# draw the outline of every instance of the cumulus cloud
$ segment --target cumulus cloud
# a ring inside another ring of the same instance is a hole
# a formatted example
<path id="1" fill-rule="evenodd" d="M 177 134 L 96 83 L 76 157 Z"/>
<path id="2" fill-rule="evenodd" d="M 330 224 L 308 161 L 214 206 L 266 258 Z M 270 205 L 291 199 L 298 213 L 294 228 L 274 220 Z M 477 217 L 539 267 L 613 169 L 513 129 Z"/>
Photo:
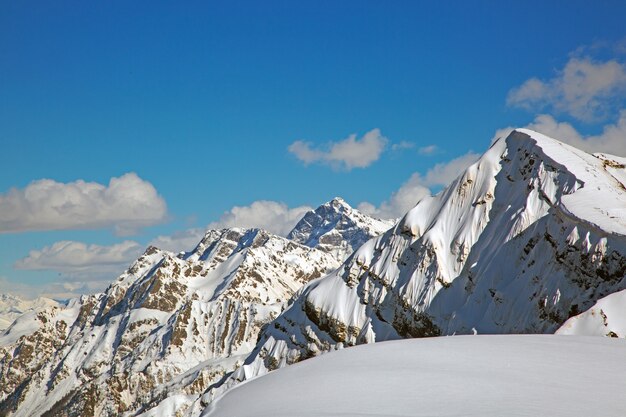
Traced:
<path id="1" fill-rule="evenodd" d="M 396 191 L 392 193 L 388 200 L 382 202 L 378 207 L 371 203 L 365 202 L 358 204 L 357 209 L 364 213 L 378 218 L 387 219 L 393 219 L 401 216 L 414 206 L 418 201 L 427 196 L 431 195 L 431 190 L 421 182 L 421 176 L 416 172 Z"/>
<path id="2" fill-rule="evenodd" d="M 626 65 L 615 60 L 600 62 L 588 57 L 572 56 L 561 71 L 560 69 L 554 78 L 547 80 L 541 80 L 537 78 L 531 78 L 518 87 L 514 88 L 508 93 L 507 100 L 508 105 L 534 110 L 538 110 L 548 107 L 557 112 L 563 112 L 583 121 L 592 121 L 606 116 L 624 96 L 626 92 Z"/>
<path id="3" fill-rule="evenodd" d="M 208 225 L 208 229 L 216 229 L 228 227 L 251 227 L 262 228 L 271 232 L 285 237 L 288 233 L 311 207 L 305 206 L 290 208 L 285 204 L 280 202 L 260 200 L 254 202 L 248 206 L 235 206 L 221 216 L 219 220 L 213 222 Z"/>
<path id="4" fill-rule="evenodd" d="M 622 110 L 616 123 L 605 125 L 600 134 L 585 136 L 580 133 L 570 124 L 566 122 L 558 122 L 553 116 L 545 114 L 539 115 L 529 124 L 523 127 L 531 129 L 549 136 L 591 153 L 600 152 L 612 154 L 619 156 L 626 156 L 626 110 Z M 495 131 L 494 139 L 501 137 L 506 137 L 513 130 L 512 126 Z"/>
<path id="5" fill-rule="evenodd" d="M 451 160 L 447 162 L 437 164 L 426 172 L 422 180 L 423 184 L 429 187 L 437 187 L 446 186 L 450 183 L 469 166 L 480 158 L 479 154 L 470 151 L 470 152 Z"/>
<path id="6" fill-rule="evenodd" d="M 16 261 L 14 267 L 18 269 L 33 270 L 49 270 L 73 276 L 79 276 L 83 278 L 100 278 L 107 277 L 112 280 L 111 273 L 120 273 L 136 258 L 142 253 L 143 247 L 135 241 L 126 241 L 108 246 L 104 245 L 90 244 L 74 241 L 59 241 L 40 250 L 32 250 L 26 257 Z"/>
<path id="7" fill-rule="evenodd" d="M 336 142 L 331 142 L 322 148 L 316 148 L 309 142 L 300 140 L 296 141 L 289 146 L 287 149 L 306 165 L 314 163 L 320 163 L 327 164 L 335 168 L 340 168 L 348 170 L 355 168 L 364 168 L 370 165 L 379 159 L 388 143 L 388 139 L 383 136 L 379 129 L 373 129 L 358 139 L 355 133 L 343 140 Z"/>
<path id="8" fill-rule="evenodd" d="M 4 293 L 18 296 L 23 299 L 27 300 L 39 297 L 46 297 L 58 300 L 64 300 L 77 297 L 81 295 L 99 292 L 103 291 L 110 283 L 110 280 L 92 281 L 85 282 L 75 281 L 57 281 L 48 283 L 36 284 L 30 284 L 9 279 L 4 277 L 0 277 L 0 293 Z"/>
<path id="9" fill-rule="evenodd" d="M 423 155 L 428 156 L 433 155 L 439 151 L 439 148 L 435 145 L 427 145 L 429 146 L 420 147 L 417 152 L 421 155 Z"/>
<path id="10" fill-rule="evenodd" d="M 261 228 L 278 235 L 286 236 L 307 211 L 312 210 L 310 206 L 301 206 L 293 208 L 288 207 L 285 203 L 273 201 L 260 200 L 254 202 L 247 206 L 236 206 L 223 213 L 217 221 L 212 222 L 205 228 L 192 228 L 177 232 L 171 235 L 161 235 L 151 241 L 150 245 L 173 252 L 189 251 L 193 249 L 204 236 L 206 230 L 232 227 L 253 228 Z"/>
<path id="11" fill-rule="evenodd" d="M 65 299 L 75 297 L 80 295 L 102 291 L 140 255 L 144 249 L 139 243 L 132 241 L 126 241 L 107 246 L 73 241 L 59 241 L 42 249 L 29 251 L 29 255 L 14 262 L 14 268 L 24 270 L 50 271 L 58 274 L 55 281 L 33 284 L 6 279 L 0 279 L 0 292 L 6 292 L 28 298 L 43 296 L 58 299 Z"/>
<path id="12" fill-rule="evenodd" d="M 171 235 L 161 235 L 151 241 L 150 245 L 155 246 L 161 249 L 177 253 L 183 251 L 190 251 L 197 245 L 204 236 L 206 230 L 201 228 L 192 228 L 182 231 L 175 232 Z"/>
<path id="13" fill-rule="evenodd" d="M 394 151 L 399 151 L 407 149 L 415 148 L 415 144 L 411 142 L 405 141 L 400 141 L 400 142 L 392 144 L 391 146 L 391 150 Z"/>
<path id="14" fill-rule="evenodd" d="M 363 202 L 358 205 L 358 209 L 367 214 L 381 218 L 396 218 L 403 215 L 420 201 L 424 197 L 432 194 L 432 191 L 439 187 L 446 186 L 456 178 L 465 169 L 479 158 L 479 155 L 473 152 L 468 153 L 445 163 L 440 163 L 428 170 L 425 174 L 415 173 L 396 191 L 392 193 L 389 199 L 381 203 L 378 207 L 368 202 Z"/>
<path id="15" fill-rule="evenodd" d="M 13 188 L 4 194 L 0 194 L 0 233 L 40 230 L 91 229 L 111 227 L 120 235 L 132 234 L 139 228 L 159 223 L 165 219 L 167 212 L 166 203 L 151 183 L 142 179 L 134 173 L 128 173 L 120 177 L 111 179 L 108 185 L 80 180 L 68 183 L 61 183 L 48 179 L 43 179 L 32 182 L 24 189 Z"/>

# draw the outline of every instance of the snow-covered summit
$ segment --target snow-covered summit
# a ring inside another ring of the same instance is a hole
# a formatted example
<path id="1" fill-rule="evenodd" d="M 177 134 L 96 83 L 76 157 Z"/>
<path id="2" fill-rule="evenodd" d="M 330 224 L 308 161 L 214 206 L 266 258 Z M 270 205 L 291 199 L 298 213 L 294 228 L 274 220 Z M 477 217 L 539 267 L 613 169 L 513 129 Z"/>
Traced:
<path id="1" fill-rule="evenodd" d="M 338 197 L 306 214 L 286 239 L 260 229 L 232 228 L 208 231 L 193 251 L 176 255 L 152 246 L 103 292 L 19 317 L 12 328 L 0 336 L 0 414 L 13 416 L 60 415 L 197 416 L 214 397 L 238 382 L 322 353 L 348 346 L 402 338 L 473 333 L 553 333 L 570 317 L 572 333 L 624 334 L 620 311 L 624 296 L 611 297 L 626 288 L 625 159 L 603 154 L 591 155 L 529 130 L 518 130 L 498 142 L 439 194 L 424 198 L 395 224 L 364 216 Z"/>
<path id="2" fill-rule="evenodd" d="M 320 206 L 316 210 L 307 212 L 290 233 L 286 236 L 293 241 L 331 253 L 342 261 L 355 250 L 368 240 L 383 233 L 393 225 L 394 220 L 382 220 L 367 215 L 353 208 L 340 197 L 336 197 L 330 201 Z"/>
<path id="3" fill-rule="evenodd" d="M 337 198 L 305 216 L 287 239 L 261 229 L 228 228 L 208 231 L 192 251 L 176 254 L 151 246 L 102 293 L 74 300 L 67 305 L 22 317 L 16 327 L 0 337 L 0 378 L 4 383 L 0 395 L 0 412 L 18 416 L 63 413 L 71 415 L 118 415 L 122 413 L 145 416 L 189 412 L 191 407 L 199 407 L 197 400 L 201 392 L 238 366 L 254 347 L 259 331 L 284 309 L 288 300 L 305 284 L 334 270 L 353 248 L 389 227 L 390 223 L 370 218 L 353 209 L 342 200 Z M 19 389 L 20 395 L 12 395 Z"/>
<path id="4" fill-rule="evenodd" d="M 289 307 L 260 336 L 259 343 L 244 365 L 235 372 L 225 386 L 339 347 L 401 338 L 476 333 L 553 333 L 569 318 L 589 309 L 600 298 L 626 288 L 626 207 L 625 168 L 622 159 L 608 155 L 591 155 L 536 132 L 521 129 L 494 143 L 484 155 L 437 195 L 424 198 L 389 231 L 365 243 L 334 272 L 307 285 Z M 218 394 L 224 388 L 216 388 L 213 394 Z"/>
<path id="5" fill-rule="evenodd" d="M 0 332 L 8 328 L 15 319 L 21 315 L 29 311 L 39 310 L 53 306 L 58 305 L 58 302 L 42 296 L 32 300 L 26 300 L 10 294 L 0 294 Z"/>
<path id="6" fill-rule="evenodd" d="M 193 252 L 177 255 L 151 246 L 102 293 L 73 300 L 66 306 L 46 310 L 19 319 L 19 326 L 0 337 L 0 414 L 17 416 L 58 415 L 170 415 L 186 412 L 204 389 L 234 369 L 253 348 L 260 329 L 280 313 L 291 296 L 308 281 L 320 277 L 338 266 L 339 262 L 328 253 L 302 245 L 259 229 L 231 229 L 209 230 Z M 174 410 L 164 412 L 163 407 Z"/>
<path id="7" fill-rule="evenodd" d="M 566 193 L 558 202 L 559 208 L 569 215 L 590 221 L 606 232 L 626 235 L 626 158 L 605 154 L 590 154 L 564 143 L 528 129 L 518 129 L 509 136 L 509 142 L 523 144 L 528 142 L 527 147 L 540 149 L 543 156 L 559 164 L 561 169 L 568 172 L 571 178 L 575 178 Z"/>

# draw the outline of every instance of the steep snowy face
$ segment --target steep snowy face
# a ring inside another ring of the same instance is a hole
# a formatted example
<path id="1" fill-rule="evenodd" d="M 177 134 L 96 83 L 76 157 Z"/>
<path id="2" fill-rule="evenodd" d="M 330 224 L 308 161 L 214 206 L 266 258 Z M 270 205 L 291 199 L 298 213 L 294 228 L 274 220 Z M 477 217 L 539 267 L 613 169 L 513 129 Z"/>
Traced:
<path id="1" fill-rule="evenodd" d="M 478 333 L 553 333 L 568 318 L 588 309 L 600 298 L 626 288 L 626 173 L 622 159 L 606 155 L 591 155 L 535 132 L 521 129 L 494 144 L 481 158 L 438 195 L 423 199 L 390 230 L 364 244 L 336 271 L 307 285 L 291 305 L 262 333 L 255 351 L 224 385 L 207 394 L 208 399 L 236 382 L 338 347 L 399 338 Z"/>
<path id="2" fill-rule="evenodd" d="M 336 258 L 342 261 L 364 243 L 373 237 L 380 235 L 391 227 L 395 221 L 377 219 L 364 214 L 353 208 L 341 198 L 337 197 L 329 202 L 322 205 L 315 210 L 306 213 L 289 234 L 287 238 L 301 244 L 333 254 Z"/>
<path id="3" fill-rule="evenodd" d="M 46 308 L 60 305 L 59 303 L 51 299 L 43 297 L 40 297 L 33 300 L 25 300 L 9 294 L 0 294 L 0 332 L 1 332 L 8 328 L 13 322 L 13 321 L 26 312 L 35 311 L 39 311 Z"/>
<path id="4" fill-rule="evenodd" d="M 86 300 L 72 300 L 66 306 L 58 305 L 53 305 L 41 310 L 37 309 L 28 311 L 16 319 L 4 332 L 0 333 L 0 395 L 0 399 L 4 400 L 10 396 L 15 396 L 19 398 L 22 394 L 21 384 L 34 374 L 60 349 L 67 338 L 72 324 L 78 315 L 81 303 Z M 1 414 L 6 411 L 0 406 Z"/>
<path id="5" fill-rule="evenodd" d="M 568 319 L 556 332 L 556 334 L 565 335 L 605 336 L 616 338 L 626 338 L 626 290 L 622 290 L 611 294 L 599 300 L 590 308 L 584 312 Z"/>
<path id="6" fill-rule="evenodd" d="M 540 415 L 556 417 L 588 416 L 623 417 L 626 410 L 626 341 L 603 338 L 524 335 L 493 336 L 464 336 L 405 340 L 372 344 L 334 352 L 282 369 L 238 387 L 207 407 L 203 417 L 270 417 L 349 416 L 353 417 L 396 416 L 430 417 L 459 416 L 489 417 L 516 416 L 534 417 Z"/>
<path id="7" fill-rule="evenodd" d="M 74 300 L 67 307 L 48 309 L 38 315 L 24 316 L 0 338 L 0 378 L 3 382 L 0 400 L 0 414 L 17 416 L 56 415 L 147 415 L 165 404 L 172 414 L 187 412 L 199 393 L 241 363 L 255 345 L 261 327 L 279 314 L 287 300 L 303 285 L 337 267 L 339 263 L 329 254 L 256 229 L 233 229 L 208 232 L 193 252 L 176 255 L 151 247 L 103 293 Z"/>

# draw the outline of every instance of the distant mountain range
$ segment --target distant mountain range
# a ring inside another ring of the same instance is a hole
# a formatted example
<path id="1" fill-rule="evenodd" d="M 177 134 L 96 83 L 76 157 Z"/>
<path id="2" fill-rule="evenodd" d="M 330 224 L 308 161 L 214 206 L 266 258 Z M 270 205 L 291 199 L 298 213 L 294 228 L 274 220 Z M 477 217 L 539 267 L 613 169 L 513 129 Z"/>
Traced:
<path id="1" fill-rule="evenodd" d="M 70 301 L 66 307 L 56 303 L 20 317 L 0 337 L 0 415 L 32 416 L 37 415 L 138 415 L 171 415 L 168 410 L 185 411 L 203 391 L 239 366 L 253 349 L 261 328 L 279 315 L 292 295 L 305 284 L 332 271 L 358 246 L 387 229 L 392 223 L 372 218 L 359 212 L 338 198 L 306 214 L 289 235 L 290 239 L 277 236 L 263 230 L 234 228 L 208 231 L 193 251 L 177 255 L 151 247 L 101 294 L 89 295 Z"/>
<path id="2" fill-rule="evenodd" d="M 0 416 L 199 416 L 214 399 L 243 381 L 332 350 L 387 340 L 466 334 L 556 333 L 626 337 L 626 279 L 626 159 L 604 154 L 592 155 L 532 131 L 520 129 L 494 143 L 485 154 L 439 194 L 424 198 L 399 221 L 378 220 L 361 213 L 338 197 L 306 214 L 285 239 L 260 229 L 209 230 L 193 251 L 177 255 L 151 247 L 102 293 L 84 296 L 62 305 L 54 302 L 20 316 L 0 336 Z"/>
<path id="3" fill-rule="evenodd" d="M 28 312 L 35 311 L 58 305 L 57 301 L 44 297 L 40 297 L 33 300 L 26 300 L 16 296 L 8 294 L 0 294 L 0 332 L 5 330 L 20 316 Z"/>

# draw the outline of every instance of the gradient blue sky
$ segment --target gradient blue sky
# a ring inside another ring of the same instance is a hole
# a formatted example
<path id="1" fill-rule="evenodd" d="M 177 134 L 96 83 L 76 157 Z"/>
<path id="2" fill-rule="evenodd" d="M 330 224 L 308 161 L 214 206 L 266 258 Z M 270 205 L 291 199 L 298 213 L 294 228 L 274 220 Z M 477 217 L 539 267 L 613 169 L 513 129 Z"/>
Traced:
<path id="1" fill-rule="evenodd" d="M 143 247 L 157 237 L 213 223 L 234 206 L 247 206 L 258 200 L 284 202 L 288 207 L 315 206 L 339 194 L 354 206 L 366 201 L 377 207 L 417 171 L 423 178 L 431 167 L 487 148 L 497 129 L 530 124 L 540 113 L 567 124 L 583 137 L 601 134 L 605 125 L 617 124 L 625 102 L 619 73 L 612 94 L 591 94 L 591 99 L 602 100 L 602 113 L 585 118 L 551 95 L 540 103 L 529 99 L 506 103 L 512 91 L 534 77 L 556 85 L 567 64 L 577 57 L 599 66 L 609 62 L 624 66 L 626 3 L 621 1 L 461 2 L 376 1 L 354 2 L 156 2 L 14 1 L 0 5 L 0 196 L 25 189 L 30 182 L 46 178 L 65 184 L 81 179 L 106 185 L 111 179 L 132 171 L 154 186 L 167 205 L 167 216 L 154 225 L 138 229 L 129 236 L 118 236 L 109 225 L 83 231 L 68 225 L 60 230 L 0 231 L 0 291 L 56 293 L 43 287 L 56 283 L 104 280 L 102 272 L 59 267 L 31 271 L 15 268 L 15 263 L 30 253 L 63 240 L 107 246 L 129 239 Z M 384 153 L 367 167 L 350 169 L 318 163 L 304 164 L 287 147 L 299 139 L 321 149 L 355 134 L 359 137 L 376 127 L 388 139 Z M 437 151 L 427 156 L 418 149 L 436 144 Z M 98 284 L 82 288 L 77 284 L 67 291 L 92 291 Z M 432 181 L 425 186 L 440 187 Z"/>

